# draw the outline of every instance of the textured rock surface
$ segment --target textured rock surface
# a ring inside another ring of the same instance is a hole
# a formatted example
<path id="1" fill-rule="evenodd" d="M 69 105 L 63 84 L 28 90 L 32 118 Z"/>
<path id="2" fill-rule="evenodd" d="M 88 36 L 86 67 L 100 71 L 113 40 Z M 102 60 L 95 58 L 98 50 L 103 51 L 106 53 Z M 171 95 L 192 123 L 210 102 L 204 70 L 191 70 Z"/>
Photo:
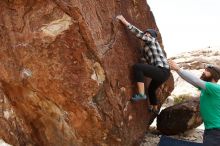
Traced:
<path id="1" fill-rule="evenodd" d="M 3 0 L 0 3 L 0 78 L 1 82 L 0 87 L 0 137 L 6 142 L 15 146 L 33 145 L 44 146 L 51 146 L 96 145 L 128 145 L 135 144 L 139 138 L 143 136 L 147 127 L 146 122 L 155 117 L 153 117 L 147 113 L 147 102 L 141 102 L 134 104 L 129 104 L 128 99 L 134 91 L 134 86 L 132 83 L 132 73 L 131 66 L 137 61 L 138 55 L 138 49 L 141 44 L 136 38 L 128 33 L 122 25 L 113 19 L 118 14 L 122 14 L 130 21 L 141 29 L 145 29 L 148 27 L 157 28 L 152 13 L 145 0 L 136 1 L 134 0 L 111 0 L 105 1 L 89 0 Z M 173 88 L 173 81 L 171 77 L 158 91 L 161 102 L 168 96 Z"/>
<path id="2" fill-rule="evenodd" d="M 169 107 L 161 111 L 160 115 L 157 118 L 157 129 L 164 134 L 169 135 L 179 134 L 191 129 L 195 128 L 202 124 L 202 120 L 200 116 L 199 107 L 199 100 L 198 98 L 196 99 L 192 99 L 182 103 Z"/>

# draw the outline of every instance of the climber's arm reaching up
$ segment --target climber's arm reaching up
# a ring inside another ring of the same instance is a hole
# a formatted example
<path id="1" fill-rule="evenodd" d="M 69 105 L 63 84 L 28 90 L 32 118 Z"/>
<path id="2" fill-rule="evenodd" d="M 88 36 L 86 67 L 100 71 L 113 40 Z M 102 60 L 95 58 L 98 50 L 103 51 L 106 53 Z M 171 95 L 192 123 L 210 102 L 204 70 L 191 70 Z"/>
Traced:
<path id="1" fill-rule="evenodd" d="M 120 20 L 124 25 L 128 27 L 129 30 L 133 33 L 140 39 L 141 39 L 146 42 L 153 42 L 153 43 L 155 42 L 155 38 L 151 37 L 151 36 L 146 34 L 142 31 L 128 22 L 122 15 L 118 15 L 116 18 Z"/>
<path id="2" fill-rule="evenodd" d="M 197 77 L 195 76 L 191 73 L 185 70 L 181 69 L 180 68 L 174 61 L 170 60 L 168 60 L 170 66 L 172 70 L 176 71 L 180 76 L 181 77 L 186 81 L 193 85 L 194 86 L 198 88 L 198 87 L 204 89 L 206 89 L 205 84 L 205 82 Z"/>

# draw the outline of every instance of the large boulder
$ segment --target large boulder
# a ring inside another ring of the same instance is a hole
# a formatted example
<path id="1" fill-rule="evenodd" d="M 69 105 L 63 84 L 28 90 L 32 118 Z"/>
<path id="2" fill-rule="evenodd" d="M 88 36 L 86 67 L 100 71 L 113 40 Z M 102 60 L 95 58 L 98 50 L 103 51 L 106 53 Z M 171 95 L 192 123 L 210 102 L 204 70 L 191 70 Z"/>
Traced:
<path id="1" fill-rule="evenodd" d="M 197 127 L 202 124 L 202 120 L 200 116 L 199 104 L 199 100 L 198 98 L 196 99 L 191 99 L 182 103 L 169 107 L 161 111 L 161 112 L 157 118 L 157 129 L 164 134 L 169 135 L 173 135 L 182 133 L 186 131 Z"/>
<path id="2" fill-rule="evenodd" d="M 154 18 L 150 9 L 145 0 L 134 1 L 126 0 L 121 1 L 117 0 L 99 1 L 95 0 L 0 0 L 0 7 L 0 88 L 0 137 L 6 142 L 15 146 L 33 145 L 40 146 L 107 145 L 133 145 L 146 131 L 147 127 L 146 123 L 153 118 L 147 111 L 147 102 L 143 101 L 135 104 L 130 104 L 129 99 L 134 91 L 134 85 L 132 81 L 132 65 L 139 59 L 139 54 L 138 49 L 141 45 L 140 41 L 131 34 L 118 22 L 114 19 L 116 15 L 122 14 L 131 22 L 141 29 L 152 28 L 157 28 Z M 173 81 L 172 76 L 167 82 L 158 89 L 158 97 L 163 102 L 173 89 Z"/>

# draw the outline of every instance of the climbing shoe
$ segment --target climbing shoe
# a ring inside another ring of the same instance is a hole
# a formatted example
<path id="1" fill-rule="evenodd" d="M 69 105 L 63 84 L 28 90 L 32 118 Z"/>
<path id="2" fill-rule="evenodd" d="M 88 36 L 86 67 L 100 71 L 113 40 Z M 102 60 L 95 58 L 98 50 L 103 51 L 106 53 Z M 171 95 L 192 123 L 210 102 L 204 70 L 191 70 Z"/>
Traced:
<path id="1" fill-rule="evenodd" d="M 132 96 L 131 101 L 133 101 L 146 100 L 147 98 L 148 97 L 144 94 L 134 94 L 136 95 Z"/>

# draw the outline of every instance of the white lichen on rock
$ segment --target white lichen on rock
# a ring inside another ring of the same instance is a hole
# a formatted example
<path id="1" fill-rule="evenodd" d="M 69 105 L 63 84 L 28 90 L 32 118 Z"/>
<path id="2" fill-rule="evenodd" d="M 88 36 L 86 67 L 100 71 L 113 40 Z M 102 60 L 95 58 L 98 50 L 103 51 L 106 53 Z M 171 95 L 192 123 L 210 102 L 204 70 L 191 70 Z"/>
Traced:
<path id="1" fill-rule="evenodd" d="M 28 78 L 32 76 L 32 71 L 31 70 L 27 68 L 23 68 L 21 72 L 21 78 L 24 79 Z"/>
<path id="2" fill-rule="evenodd" d="M 55 37 L 60 34 L 64 31 L 68 29 L 69 29 L 69 27 L 72 23 L 71 17 L 67 16 L 69 15 L 64 15 L 61 19 L 55 20 L 49 23 L 50 24 L 45 24 L 43 27 L 42 26 L 40 30 L 44 33 L 44 35 L 52 37 Z"/>
<path id="3" fill-rule="evenodd" d="M 94 71 L 92 75 L 91 76 L 92 79 L 97 81 L 99 83 L 97 84 L 102 84 L 105 80 L 105 74 L 104 70 L 98 62 L 95 62 L 93 65 L 93 71 Z"/>

